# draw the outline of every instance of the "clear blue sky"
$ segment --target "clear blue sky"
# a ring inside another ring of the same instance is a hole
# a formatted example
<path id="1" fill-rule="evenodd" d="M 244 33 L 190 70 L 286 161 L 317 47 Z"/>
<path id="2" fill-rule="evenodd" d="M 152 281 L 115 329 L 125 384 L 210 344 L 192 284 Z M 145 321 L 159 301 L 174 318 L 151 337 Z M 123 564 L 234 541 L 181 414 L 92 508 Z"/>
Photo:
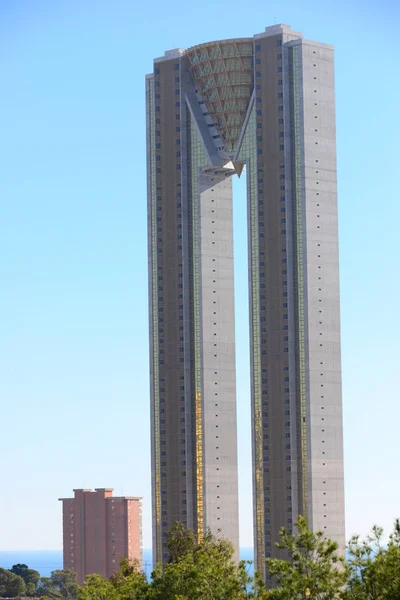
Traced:
<path id="1" fill-rule="evenodd" d="M 61 547 L 61 508 L 56 498 L 71 495 L 72 488 L 113 486 L 118 493 L 144 496 L 144 546 L 151 545 L 149 419 L 144 75 L 152 70 L 152 59 L 170 48 L 185 47 L 209 40 L 252 35 L 277 22 L 289 23 L 307 37 L 336 45 L 336 63 L 345 438 L 347 533 L 364 532 L 376 521 L 388 527 L 400 512 L 399 442 L 400 396 L 398 383 L 400 327 L 397 313 L 400 293 L 399 118 L 400 84 L 397 41 L 400 10 L 395 0 L 290 0 L 214 2 L 106 0 L 0 0 L 0 191 L 1 213 L 0 260 L 0 549 L 56 549 Z M 244 181 L 235 183 L 235 228 L 241 545 L 252 545 L 248 320 Z"/>

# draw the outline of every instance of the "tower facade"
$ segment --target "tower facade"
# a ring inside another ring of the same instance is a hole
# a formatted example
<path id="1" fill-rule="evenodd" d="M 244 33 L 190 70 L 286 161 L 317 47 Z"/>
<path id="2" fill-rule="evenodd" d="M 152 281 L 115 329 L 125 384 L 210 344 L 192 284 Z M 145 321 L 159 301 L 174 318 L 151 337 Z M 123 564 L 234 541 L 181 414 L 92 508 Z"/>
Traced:
<path id="1" fill-rule="evenodd" d="M 344 505 L 336 170 L 333 47 L 308 41 L 285 25 L 275 25 L 252 37 L 207 43 L 184 50 L 170 51 L 154 62 L 154 72 L 146 78 L 147 114 L 152 454 L 153 478 L 153 544 L 155 561 L 166 560 L 166 536 L 174 521 L 181 521 L 198 531 L 200 538 L 206 527 L 227 537 L 238 547 L 238 528 L 232 206 L 232 177 L 246 171 L 247 186 L 254 525 L 256 567 L 264 573 L 265 558 L 274 555 L 274 543 L 282 526 L 291 529 L 298 515 L 305 515 L 313 530 L 321 529 L 344 549 Z"/>

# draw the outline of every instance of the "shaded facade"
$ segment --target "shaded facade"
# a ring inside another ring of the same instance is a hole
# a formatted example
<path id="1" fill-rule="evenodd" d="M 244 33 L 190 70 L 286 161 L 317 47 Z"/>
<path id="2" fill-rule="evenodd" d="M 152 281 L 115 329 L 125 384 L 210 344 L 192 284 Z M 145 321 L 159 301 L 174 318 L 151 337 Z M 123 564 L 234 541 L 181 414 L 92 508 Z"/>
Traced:
<path id="1" fill-rule="evenodd" d="M 94 491 L 85 489 L 74 489 L 74 498 L 61 498 L 63 509 L 63 568 L 75 571 L 78 575 L 78 583 L 82 584 L 86 575 L 95 573 L 107 578 L 120 568 L 120 558 L 124 557 L 130 560 L 138 559 L 142 564 L 142 515 L 141 498 L 135 497 L 113 497 L 111 488 L 99 488 Z"/>
<path id="2" fill-rule="evenodd" d="M 275 25 L 252 37 L 208 43 L 185 50 L 170 51 L 154 62 L 154 73 L 146 78 L 147 112 L 152 456 L 153 466 L 153 545 L 155 561 L 166 560 L 166 534 L 177 519 L 196 529 L 200 537 L 207 526 L 229 538 L 238 549 L 238 525 L 232 196 L 232 177 L 246 171 L 247 184 L 253 470 L 254 534 L 257 568 L 263 573 L 265 557 L 274 555 L 274 543 L 282 526 L 291 528 L 298 514 L 306 515 L 312 528 L 322 530 L 344 547 L 344 506 L 335 128 L 333 48 L 324 44 L 308 41 L 285 25 Z"/>

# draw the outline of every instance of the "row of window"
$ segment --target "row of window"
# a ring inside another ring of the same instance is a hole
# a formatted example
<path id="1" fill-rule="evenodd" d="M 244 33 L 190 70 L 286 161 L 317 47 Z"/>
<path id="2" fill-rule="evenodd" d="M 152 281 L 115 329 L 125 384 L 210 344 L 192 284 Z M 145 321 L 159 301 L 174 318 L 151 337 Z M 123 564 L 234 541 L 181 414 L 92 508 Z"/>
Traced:
<path id="1" fill-rule="evenodd" d="M 256 53 L 260 52 L 261 48 L 261 44 L 255 44 L 255 51 Z M 281 47 L 282 45 L 282 39 L 278 39 L 277 42 L 277 47 Z"/>
<path id="2" fill-rule="evenodd" d="M 154 75 L 156 76 L 160 75 L 160 71 L 159 67 L 155 67 L 154 70 Z M 174 64 L 174 69 L 175 71 L 179 71 L 179 62 Z M 178 76 L 175 80 L 178 84 L 179 80 L 179 77 Z"/>
<path id="3" fill-rule="evenodd" d="M 284 139 L 285 135 L 284 128 L 284 117 L 279 114 L 284 112 L 284 108 L 283 104 L 278 104 L 278 136 L 282 141 L 278 146 L 281 153 L 285 151 Z M 262 385 L 263 403 L 263 418 L 267 420 L 263 423 L 264 429 L 268 427 L 268 412 L 264 409 L 268 407 L 268 377 L 263 377 Z M 278 89 L 284 84 L 281 75 L 283 71 L 282 67 L 278 64 L 277 93 L 278 100 L 283 100 L 283 92 Z M 283 332 L 282 339 L 284 347 L 284 354 L 288 354 L 288 325 L 283 323 Z M 283 161 L 280 165 L 280 173 L 279 178 L 282 183 L 280 187 L 280 191 L 285 193 L 286 191 L 284 183 L 285 179 L 285 165 Z M 260 253 L 260 290 L 267 288 L 263 282 L 265 273 L 261 265 L 264 265 L 263 253 Z M 259 237 L 262 241 L 265 235 L 263 218 L 264 214 L 260 209 L 259 214 Z M 287 268 L 281 269 L 281 287 L 287 288 Z M 282 244 L 281 249 L 286 255 L 286 228 L 284 227 L 280 230 L 282 238 Z M 290 401 L 289 397 L 284 397 L 284 403 L 287 407 L 284 412 L 285 417 L 290 417 Z M 287 306 L 287 302 L 283 302 L 281 317 L 284 321 L 288 319 Z M 283 194 L 280 199 L 282 203 L 280 212 L 286 215 L 286 198 Z M 263 295 L 260 292 L 260 309 L 262 312 L 266 308 Z M 285 435 L 286 443 L 286 449 L 290 449 L 290 430 Z M 265 340 L 266 328 L 261 328 L 261 347 Z M 264 182 L 263 177 L 263 172 L 259 170 L 258 184 L 262 186 Z M 264 448 L 264 461 L 268 462 L 269 458 L 268 451 L 268 444 Z M 262 197 L 263 193 L 262 187 L 259 187 L 259 206 L 263 205 Z M 280 217 L 280 225 L 285 227 L 286 223 L 286 216 Z M 269 475 L 269 465 L 264 463 L 264 473 Z M 284 394 L 288 396 L 290 392 L 290 387 L 284 387 Z M 260 158 L 263 153 L 262 147 L 258 147 L 257 153 Z M 285 422 L 285 427 L 289 430 L 291 422 L 289 420 Z M 286 465 L 286 470 L 289 476 L 291 470 L 290 465 Z M 287 262 L 287 258 L 285 257 L 280 260 L 284 266 Z M 282 292 L 284 298 L 288 297 L 288 293 L 286 289 Z M 261 91 L 261 85 L 256 83 L 256 91 Z M 285 383 L 289 383 L 289 377 L 285 374 L 284 379 Z M 291 462 L 291 455 L 287 454 L 285 459 Z M 264 440 L 268 440 L 268 433 L 263 433 Z M 257 116 L 262 117 L 262 111 L 258 109 Z M 261 349 L 262 356 L 267 354 L 266 350 Z M 261 143 L 263 138 L 261 136 L 256 140 Z M 288 372 L 288 365 L 286 364 L 283 369 Z M 278 60 L 282 59 L 282 55 L 278 54 Z M 261 129 L 261 121 L 256 128 Z M 263 322 L 263 316 L 261 315 L 261 322 Z M 291 511 L 290 505 L 287 512 Z M 264 373 L 267 375 L 267 368 Z"/>

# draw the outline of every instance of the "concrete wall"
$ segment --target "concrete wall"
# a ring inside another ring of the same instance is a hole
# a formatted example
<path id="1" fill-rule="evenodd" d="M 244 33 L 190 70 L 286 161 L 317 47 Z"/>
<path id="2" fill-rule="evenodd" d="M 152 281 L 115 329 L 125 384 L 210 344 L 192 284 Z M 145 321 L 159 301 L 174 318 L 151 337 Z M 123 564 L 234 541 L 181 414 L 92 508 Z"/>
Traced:
<path id="1" fill-rule="evenodd" d="M 304 166 L 303 177 L 307 247 L 305 258 L 307 265 L 307 302 L 308 324 L 307 337 L 308 357 L 309 429 L 309 521 L 314 530 L 321 530 L 338 543 L 343 552 L 345 548 L 342 407 L 339 284 L 337 191 L 336 172 L 336 149 L 333 48 L 313 42 L 301 41 L 303 119 L 304 123 Z"/>
<path id="2" fill-rule="evenodd" d="M 234 543 L 237 559 L 239 555 L 237 441 L 236 400 L 235 345 L 234 288 L 232 189 L 231 177 L 211 173 L 200 173 L 198 182 L 200 225 L 201 301 L 201 325 L 203 381 L 204 457 L 205 524 L 214 534 L 220 533 Z"/>

